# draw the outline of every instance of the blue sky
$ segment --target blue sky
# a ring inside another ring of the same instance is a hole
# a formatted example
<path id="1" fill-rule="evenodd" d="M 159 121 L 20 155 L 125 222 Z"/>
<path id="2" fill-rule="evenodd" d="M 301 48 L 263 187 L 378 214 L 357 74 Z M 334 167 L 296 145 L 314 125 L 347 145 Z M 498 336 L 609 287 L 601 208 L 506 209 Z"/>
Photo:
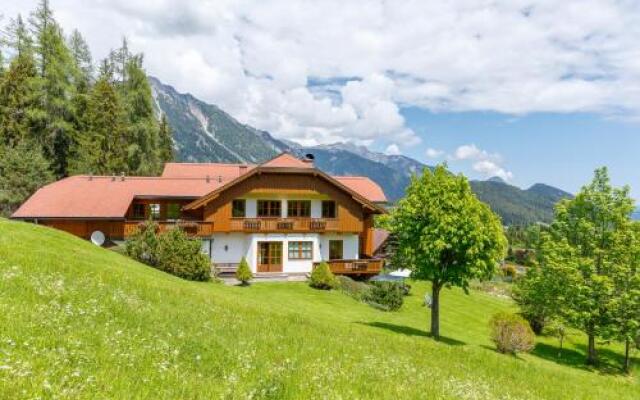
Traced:
<path id="1" fill-rule="evenodd" d="M 177 8 L 174 1 L 128 0 L 52 0 L 53 12 L 66 34 L 77 28 L 87 40 L 97 63 L 126 36 L 131 50 L 143 53 L 146 71 L 178 89 L 217 105 L 242 122 L 287 139 L 307 145 L 351 142 L 391 154 L 405 154 L 430 164 L 447 159 L 451 168 L 478 179 L 498 175 L 523 188 L 540 181 L 573 192 L 590 179 L 594 167 L 608 165 L 614 184 L 631 184 L 635 197 L 640 198 L 640 138 L 640 1 L 594 0 L 466 0 L 432 1 L 328 0 L 309 2 L 278 0 L 243 2 L 228 0 L 182 0 Z M 0 0 L 4 24 L 21 12 L 26 17 L 39 0 Z"/>
<path id="2" fill-rule="evenodd" d="M 544 182 L 575 193 L 580 187 L 591 179 L 593 170 L 600 166 L 608 166 L 614 185 L 629 184 L 636 199 L 640 197 L 640 126 L 639 122 L 611 118 L 589 113 L 537 113 L 521 116 L 514 116 L 491 112 L 434 113 L 417 108 L 406 108 L 401 111 L 407 123 L 422 139 L 422 143 L 412 148 L 406 155 L 431 163 L 442 162 L 461 145 L 471 143 L 482 149 L 501 154 L 504 167 L 513 173 L 512 183 L 525 188 L 536 182 Z M 448 159 L 449 168 L 475 178 L 486 177 L 475 171 L 467 160 L 454 160 Z M 426 147 L 445 151 L 441 156 L 433 159 L 425 158 Z"/>

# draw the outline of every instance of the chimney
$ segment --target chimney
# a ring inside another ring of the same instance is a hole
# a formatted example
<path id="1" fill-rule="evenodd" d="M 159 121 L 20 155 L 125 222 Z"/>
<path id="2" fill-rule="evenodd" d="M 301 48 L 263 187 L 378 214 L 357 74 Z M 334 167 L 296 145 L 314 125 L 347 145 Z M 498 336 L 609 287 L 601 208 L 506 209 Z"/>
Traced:
<path id="1" fill-rule="evenodd" d="M 210 183 L 210 176 L 208 175 L 206 175 L 206 183 Z"/>

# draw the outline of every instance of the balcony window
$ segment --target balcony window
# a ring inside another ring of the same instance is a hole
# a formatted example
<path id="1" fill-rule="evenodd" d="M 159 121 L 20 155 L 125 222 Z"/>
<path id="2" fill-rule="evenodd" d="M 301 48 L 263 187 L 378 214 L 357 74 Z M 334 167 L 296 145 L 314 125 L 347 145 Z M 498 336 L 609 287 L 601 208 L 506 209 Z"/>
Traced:
<path id="1" fill-rule="evenodd" d="M 311 217 L 311 200 L 289 200 L 287 205 L 288 217 Z"/>
<path id="2" fill-rule="evenodd" d="M 336 260 L 343 259 L 343 241 L 341 240 L 330 240 L 329 243 L 329 259 L 332 260 Z"/>
<path id="3" fill-rule="evenodd" d="M 246 214 L 246 200 L 242 199 L 237 199 L 232 201 L 232 217 L 237 218 L 244 218 Z"/>
<path id="4" fill-rule="evenodd" d="M 258 200 L 257 205 L 257 213 L 258 217 L 281 217 L 281 201 L 277 200 Z"/>
<path id="5" fill-rule="evenodd" d="M 288 243 L 288 258 L 291 260 L 311 260 L 313 257 L 313 249 L 312 251 L 313 243 L 310 241 L 293 241 Z"/>
<path id="6" fill-rule="evenodd" d="M 172 220 L 176 220 L 180 218 L 181 210 L 181 208 L 179 204 L 175 203 L 171 203 L 167 205 L 167 219 Z"/>
<path id="7" fill-rule="evenodd" d="M 160 219 L 160 208 L 161 210 L 160 204 L 149 204 L 149 212 L 152 219 L 156 220 Z"/>
<path id="8" fill-rule="evenodd" d="M 325 218 L 336 218 L 336 205 L 335 201 L 322 201 L 322 217 Z"/>
<path id="9" fill-rule="evenodd" d="M 133 204 L 132 215 L 134 220 L 135 219 L 144 219 L 145 217 L 145 204 Z"/>

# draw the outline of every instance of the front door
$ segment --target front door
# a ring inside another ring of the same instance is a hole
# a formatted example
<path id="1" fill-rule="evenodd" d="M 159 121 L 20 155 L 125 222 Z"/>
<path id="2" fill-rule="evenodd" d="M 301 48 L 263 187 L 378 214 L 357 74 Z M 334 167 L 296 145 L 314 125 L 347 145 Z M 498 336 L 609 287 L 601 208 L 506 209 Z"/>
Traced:
<path id="1" fill-rule="evenodd" d="M 282 272 L 282 262 L 283 246 L 282 242 L 268 241 L 270 242 L 258 242 L 258 261 L 257 272 Z"/>

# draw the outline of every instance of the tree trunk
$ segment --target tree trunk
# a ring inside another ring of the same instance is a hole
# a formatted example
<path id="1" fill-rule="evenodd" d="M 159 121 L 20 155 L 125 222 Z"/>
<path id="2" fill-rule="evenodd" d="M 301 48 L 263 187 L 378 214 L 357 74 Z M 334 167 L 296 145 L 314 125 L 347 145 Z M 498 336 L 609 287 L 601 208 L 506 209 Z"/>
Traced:
<path id="1" fill-rule="evenodd" d="M 597 363 L 597 357 L 595 347 L 595 335 L 592 333 L 588 333 L 588 347 L 587 364 L 592 365 L 596 365 Z"/>
<path id="2" fill-rule="evenodd" d="M 624 360 L 623 369 L 625 373 L 629 373 L 630 371 L 630 348 L 631 344 L 629 338 L 627 338 L 625 342 L 625 355 Z"/>
<path id="3" fill-rule="evenodd" d="M 431 316 L 431 334 L 433 338 L 438 339 L 440 338 L 439 331 L 439 296 L 441 287 L 441 283 L 432 282 L 432 293 Z"/>

